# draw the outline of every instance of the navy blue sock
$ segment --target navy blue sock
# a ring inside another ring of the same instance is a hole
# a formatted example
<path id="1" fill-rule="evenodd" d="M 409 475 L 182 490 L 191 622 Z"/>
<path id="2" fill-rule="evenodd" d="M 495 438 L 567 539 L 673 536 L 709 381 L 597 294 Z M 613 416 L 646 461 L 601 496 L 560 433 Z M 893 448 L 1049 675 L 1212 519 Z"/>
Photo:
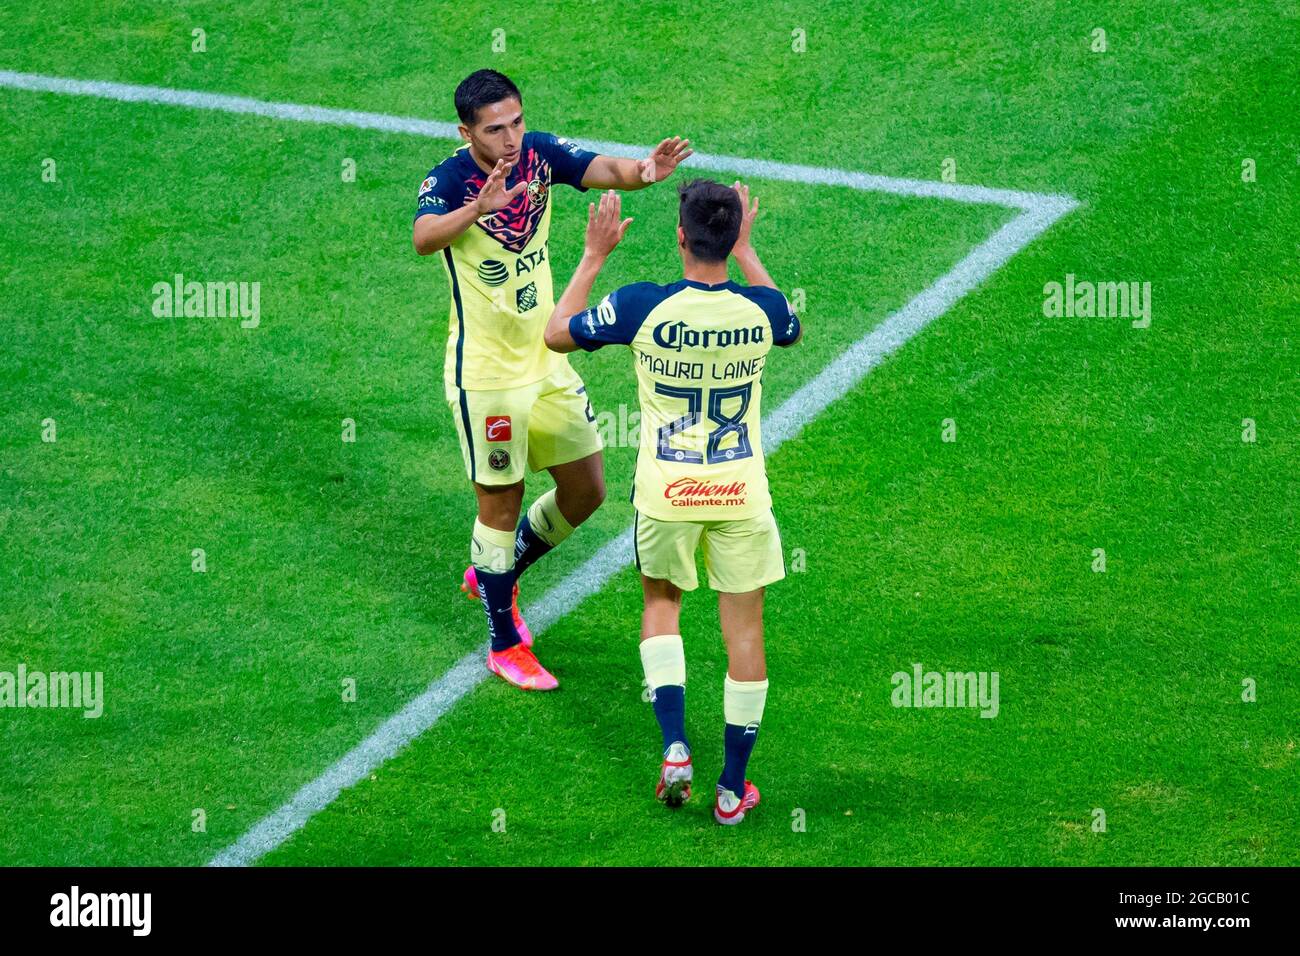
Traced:
<path id="1" fill-rule="evenodd" d="M 652 703 L 655 715 L 660 725 L 663 737 L 663 746 L 665 753 L 673 742 L 681 741 L 689 746 L 685 731 L 684 687 L 680 685 L 666 685 L 655 689 Z"/>
<path id="2" fill-rule="evenodd" d="M 504 651 L 522 640 L 514 625 L 512 612 L 514 580 L 513 572 L 493 573 L 476 566 L 475 572 L 479 586 L 480 596 L 487 614 L 492 651 Z"/>
<path id="3" fill-rule="evenodd" d="M 719 783 L 738 797 L 743 797 L 746 767 L 757 737 L 758 725 L 753 723 L 747 727 L 726 723 L 724 737 L 725 757 L 724 768 Z"/>
<path id="4" fill-rule="evenodd" d="M 527 568 L 551 550 L 552 546 L 545 541 L 533 531 L 528 515 L 524 513 L 517 530 L 514 553 L 515 557 L 515 564 L 513 574 L 516 581 Z"/>

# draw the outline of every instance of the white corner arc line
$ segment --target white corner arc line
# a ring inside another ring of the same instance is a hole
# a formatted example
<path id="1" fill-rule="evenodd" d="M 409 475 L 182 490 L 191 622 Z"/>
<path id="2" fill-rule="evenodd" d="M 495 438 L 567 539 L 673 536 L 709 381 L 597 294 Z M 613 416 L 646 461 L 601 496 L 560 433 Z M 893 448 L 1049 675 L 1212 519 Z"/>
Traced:
<path id="1" fill-rule="evenodd" d="M 689 165 L 805 184 L 834 185 L 865 191 L 1005 206 L 1022 212 L 976 246 L 951 269 L 856 342 L 766 417 L 763 423 L 765 451 L 772 454 L 826 408 L 854 388 L 870 371 L 941 315 L 1079 203 L 1072 197 L 872 175 L 850 171 L 696 153 Z M 250 865 L 285 842 L 315 815 L 434 725 L 453 705 L 489 676 L 483 664 L 486 645 L 464 655 L 451 669 L 322 773 L 209 862 L 214 867 Z M 79 80 L 0 70 L 0 87 L 204 109 L 448 139 L 459 139 L 455 124 L 369 113 L 131 84 Z M 632 562 L 632 527 L 626 528 L 527 609 L 532 630 L 540 635 Z M 650 151 L 645 147 L 608 142 L 583 141 L 598 152 L 624 155 Z"/>

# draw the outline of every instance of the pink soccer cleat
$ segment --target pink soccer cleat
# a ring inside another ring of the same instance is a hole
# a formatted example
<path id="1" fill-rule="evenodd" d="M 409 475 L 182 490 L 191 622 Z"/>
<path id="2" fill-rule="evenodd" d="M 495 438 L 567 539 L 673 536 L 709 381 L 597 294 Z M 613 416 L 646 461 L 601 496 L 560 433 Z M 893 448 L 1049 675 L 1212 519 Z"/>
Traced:
<path id="1" fill-rule="evenodd" d="M 717 822 L 724 825 L 738 825 L 744 818 L 747 811 L 757 806 L 760 801 L 760 793 L 751 781 L 745 780 L 743 797 L 739 798 L 731 791 L 724 788 L 721 784 L 717 785 L 714 813 Z"/>
<path id="2" fill-rule="evenodd" d="M 488 651 L 487 668 L 513 685 L 522 689 L 543 691 L 557 689 L 558 681 L 540 663 L 531 650 L 520 642 L 502 651 Z"/>
<path id="3" fill-rule="evenodd" d="M 669 748 L 663 759 L 660 777 L 655 790 L 656 799 L 664 803 L 667 807 L 678 808 L 690 798 L 693 772 L 691 754 L 683 742 L 674 742 Z"/>
<path id="4" fill-rule="evenodd" d="M 533 636 L 523 619 L 519 610 L 517 599 L 519 591 L 518 583 L 515 583 L 512 597 L 512 616 L 515 627 L 526 647 L 533 647 Z M 471 601 L 482 601 L 474 566 L 470 565 L 466 569 L 461 589 Z"/>

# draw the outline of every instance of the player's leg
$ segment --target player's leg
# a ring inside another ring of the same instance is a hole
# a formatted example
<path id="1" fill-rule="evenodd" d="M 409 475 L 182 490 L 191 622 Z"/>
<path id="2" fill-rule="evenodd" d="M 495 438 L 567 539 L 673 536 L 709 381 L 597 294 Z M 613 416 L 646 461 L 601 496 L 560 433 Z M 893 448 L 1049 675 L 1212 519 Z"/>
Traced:
<path id="1" fill-rule="evenodd" d="M 560 514 L 570 526 L 575 528 L 587 520 L 605 500 L 606 494 L 602 451 L 598 450 L 591 454 L 576 460 L 551 466 L 548 470 L 555 481 L 555 503 Z"/>
<path id="2" fill-rule="evenodd" d="M 525 485 L 523 479 L 508 485 L 485 485 L 474 481 L 473 486 L 476 494 L 478 510 L 477 515 L 478 521 L 490 528 L 511 532 L 516 526 L 521 509 Z"/>
<path id="3" fill-rule="evenodd" d="M 763 638 L 763 610 L 764 588 L 742 593 L 719 592 L 719 614 L 728 656 L 728 668 L 724 683 L 724 766 L 717 785 L 717 804 L 714 815 L 723 823 L 739 822 L 745 811 L 758 804 L 758 791 L 745 775 L 762 719 L 768 689 Z"/>
<path id="4" fill-rule="evenodd" d="M 472 391 L 450 388 L 448 394 L 468 474 L 475 490 L 478 506 L 470 543 L 470 565 L 465 574 L 467 589 L 481 600 L 486 615 L 490 639 L 487 667 L 513 685 L 526 689 L 548 690 L 557 686 L 557 680 L 543 668 L 521 637 L 514 599 L 515 578 L 514 563 L 515 529 L 522 503 L 524 463 L 527 455 L 527 415 L 536 394 L 527 387 L 513 390 Z"/>
<path id="5" fill-rule="evenodd" d="M 534 501 L 518 526 L 515 545 L 516 577 L 520 576 L 534 563 L 561 543 L 600 506 L 605 497 L 604 469 L 601 443 L 584 385 L 575 371 L 566 363 L 545 381 L 530 414 L 528 440 L 528 459 L 531 470 L 548 470 L 556 485 Z"/>
<path id="6" fill-rule="evenodd" d="M 521 481 L 509 486 L 490 486 L 474 483 L 478 504 L 478 524 L 490 529 L 485 534 L 516 526 L 521 509 L 525 483 Z M 533 644 L 533 637 L 522 617 L 517 601 L 518 590 L 516 569 L 513 563 L 509 573 L 510 608 L 511 622 L 521 642 L 530 649 Z M 461 589 L 472 599 L 485 599 L 479 582 L 480 569 L 474 560 L 472 544 L 471 563 L 466 569 Z M 515 641 L 493 639 L 493 650 L 504 650 Z M 514 531 L 506 531 L 511 537 L 512 560 L 517 558 Z M 492 588 L 494 596 L 500 585 L 493 583 Z"/>
<path id="7" fill-rule="evenodd" d="M 522 503 L 527 442 L 527 417 L 531 390 L 465 390 L 449 386 L 448 393 L 465 463 L 477 500 L 477 511 L 470 542 L 470 567 L 465 576 L 471 595 L 480 598 L 486 611 L 492 652 L 503 652 L 521 641 L 511 613 L 514 579 L 514 532 Z"/>
<path id="8" fill-rule="evenodd" d="M 771 511 L 755 518 L 711 523 L 702 537 L 711 586 L 718 592 L 720 621 L 728 655 L 728 672 L 724 682 L 724 767 L 716 788 L 715 819 L 724 824 L 740 823 L 747 811 L 759 803 L 759 791 L 745 776 L 762 720 L 768 689 L 764 642 L 763 611 L 765 586 L 784 577 L 784 565 L 779 533 Z"/>
<path id="9" fill-rule="evenodd" d="M 486 610 L 492 652 L 502 652 L 523 641 L 513 617 L 514 571 L 514 530 L 521 507 L 525 483 L 521 480 L 509 485 L 485 485 L 475 482 L 474 487 L 478 503 L 478 511 L 471 540 L 471 564 L 466 576 L 467 583 L 479 596 Z"/>
<path id="10" fill-rule="evenodd" d="M 516 542 L 516 576 L 521 575 L 534 563 L 561 543 L 600 506 L 605 496 L 603 454 L 598 451 L 579 460 L 552 466 L 547 469 L 555 482 L 555 486 L 537 498 L 519 523 Z"/>
<path id="11" fill-rule="evenodd" d="M 660 776 L 656 786 L 656 797 L 670 807 L 679 806 L 689 798 L 693 771 L 685 724 L 685 658 L 679 623 L 682 592 L 672 582 L 642 576 L 644 608 L 641 632 L 640 655 L 654 713 L 661 729 L 662 757 Z"/>
<path id="12" fill-rule="evenodd" d="M 662 737 L 662 758 L 660 774 L 656 786 L 656 798 L 674 808 L 689 799 L 693 768 L 685 724 L 685 661 L 679 621 L 683 590 L 692 590 L 697 586 L 694 555 L 700 532 L 698 525 L 686 522 L 663 522 L 637 514 L 634 530 L 634 546 L 638 568 L 642 571 L 644 606 L 642 618 L 640 652 L 646 683 Z"/>

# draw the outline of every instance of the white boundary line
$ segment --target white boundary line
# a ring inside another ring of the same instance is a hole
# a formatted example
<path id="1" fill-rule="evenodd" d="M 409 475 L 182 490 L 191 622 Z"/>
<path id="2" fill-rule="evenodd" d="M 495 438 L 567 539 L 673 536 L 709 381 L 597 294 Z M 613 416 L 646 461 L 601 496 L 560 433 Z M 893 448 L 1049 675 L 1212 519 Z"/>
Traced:
<path id="1" fill-rule="evenodd" d="M 765 452 L 770 455 L 837 399 L 843 397 L 874 368 L 952 306 L 1079 203 L 1065 196 L 879 176 L 842 170 L 698 153 L 689 160 L 691 167 L 807 184 L 834 185 L 865 191 L 1005 206 L 1021 211 L 932 284 L 855 343 L 771 413 L 763 423 Z M 346 789 L 363 779 L 423 733 L 488 676 L 481 647 L 464 655 L 451 669 L 314 780 L 211 860 L 209 866 L 247 866 L 285 842 Z M 202 92 L 0 71 L 0 87 L 212 110 L 456 140 L 460 137 L 454 124 L 371 113 L 268 101 Z M 593 594 L 632 561 L 632 527 L 606 544 L 527 610 L 532 630 L 538 635 Z M 584 140 L 583 144 L 601 153 L 628 155 L 649 153 L 648 147 Z"/>
<path id="2" fill-rule="evenodd" d="M 460 141 L 457 124 L 366 112 L 261 100 L 237 96 L 104 81 L 90 81 L 0 70 L 0 88 L 86 96 L 121 101 L 186 107 L 380 131 Z M 1066 212 L 1077 204 L 1069 197 L 959 184 L 890 177 L 835 169 L 773 162 L 722 155 L 695 153 L 689 161 L 691 168 L 734 172 L 755 177 L 819 185 L 832 185 L 905 196 L 945 199 L 969 203 L 998 205 L 1025 210 L 1041 208 L 1046 201 L 1060 204 Z M 600 153 L 615 155 L 649 155 L 650 147 L 583 139 L 581 144 Z"/>

